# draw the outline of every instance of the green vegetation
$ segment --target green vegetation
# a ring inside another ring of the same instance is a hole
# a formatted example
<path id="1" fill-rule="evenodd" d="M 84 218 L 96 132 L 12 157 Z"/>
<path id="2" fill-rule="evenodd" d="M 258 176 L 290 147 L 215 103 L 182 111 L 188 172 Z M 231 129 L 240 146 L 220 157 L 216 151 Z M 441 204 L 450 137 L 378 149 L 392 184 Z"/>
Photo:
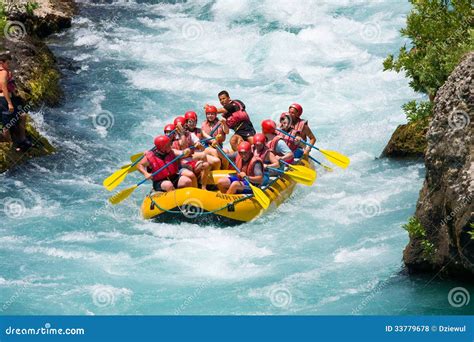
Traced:
<path id="1" fill-rule="evenodd" d="M 437 250 L 432 242 L 429 241 L 426 237 L 426 231 L 425 229 L 416 217 L 412 216 L 409 220 L 407 224 L 403 225 L 403 228 L 408 232 L 411 239 L 417 238 L 421 240 L 420 244 L 422 248 L 423 259 L 427 261 L 433 261 L 433 259 Z"/>
<path id="2" fill-rule="evenodd" d="M 409 234 L 410 238 L 423 238 L 427 235 L 424 228 L 416 217 L 414 217 L 414 216 L 409 219 L 408 223 L 403 225 L 403 227 Z"/>
<path id="3" fill-rule="evenodd" d="M 49 50 L 42 50 L 37 53 L 36 59 L 41 62 L 34 67 L 29 78 L 28 87 L 30 89 L 30 93 L 25 95 L 26 101 L 38 105 L 42 103 L 46 103 L 49 105 L 57 104 L 61 96 L 61 90 L 59 85 L 60 75 L 59 71 L 53 67 L 55 64 L 54 57 Z"/>
<path id="4" fill-rule="evenodd" d="M 0 30 L 2 37 L 3 35 L 4 29 L 7 22 L 7 15 L 5 7 L 3 3 L 0 3 Z"/>
<path id="5" fill-rule="evenodd" d="M 39 4 L 35 2 L 32 2 L 28 1 L 24 6 L 26 13 L 31 16 L 33 13 L 35 9 L 39 8 Z"/>
<path id="6" fill-rule="evenodd" d="M 474 223 L 471 223 L 470 225 L 471 231 L 468 232 L 468 234 L 470 234 L 472 240 L 474 240 Z"/>
<path id="7" fill-rule="evenodd" d="M 410 0 L 413 8 L 407 18 L 407 26 L 400 31 L 402 36 L 410 39 L 411 47 L 404 46 L 400 48 L 398 58 L 390 54 L 384 62 L 384 70 L 404 71 L 406 75 L 410 80 L 410 86 L 416 91 L 428 95 L 431 102 L 434 98 L 436 92 L 443 84 L 466 52 L 474 50 L 474 31 L 473 27 L 474 17 L 471 0 Z M 409 121 L 413 122 L 418 120 L 427 121 L 427 113 L 433 109 L 424 102 L 417 104 L 412 101 L 403 107 Z"/>
<path id="8" fill-rule="evenodd" d="M 409 123 L 420 124 L 420 126 L 425 127 L 427 124 L 428 119 L 432 112 L 433 104 L 429 101 L 425 101 L 417 103 L 415 100 L 412 100 L 402 106 L 402 108 L 406 114 Z"/>

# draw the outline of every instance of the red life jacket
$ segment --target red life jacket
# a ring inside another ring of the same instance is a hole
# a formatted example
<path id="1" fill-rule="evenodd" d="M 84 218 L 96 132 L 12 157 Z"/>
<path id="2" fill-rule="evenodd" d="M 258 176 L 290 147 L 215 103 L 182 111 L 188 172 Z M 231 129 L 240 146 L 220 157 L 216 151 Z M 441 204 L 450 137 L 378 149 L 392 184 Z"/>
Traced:
<path id="1" fill-rule="evenodd" d="M 255 147 L 253 152 L 254 156 L 258 157 L 263 163 L 268 164 L 267 159 L 271 150 L 266 146 L 264 146 L 264 147 L 259 153 Z"/>
<path id="2" fill-rule="evenodd" d="M 207 120 L 202 123 L 202 128 L 201 126 L 202 131 L 209 135 L 210 135 L 211 131 L 219 124 L 219 121 L 218 120 L 214 121 L 216 122 L 215 124 L 209 123 Z M 211 135 L 214 137 L 218 135 L 219 133 L 222 137 L 221 141 L 225 141 L 226 137 L 226 135 L 223 130 L 221 126 Z"/>
<path id="3" fill-rule="evenodd" d="M 230 117 L 226 118 L 228 127 L 230 128 L 234 128 L 240 123 L 244 121 L 250 121 L 250 119 L 247 113 L 243 108 L 239 101 L 232 101 L 233 104 L 236 104 L 239 108 L 239 110 L 231 114 Z"/>
<path id="4" fill-rule="evenodd" d="M 189 132 L 186 132 L 183 138 L 183 136 L 182 136 L 177 139 L 173 141 L 172 146 L 173 149 L 182 150 L 189 148 L 194 145 L 192 140 L 191 135 Z"/>
<path id="5" fill-rule="evenodd" d="M 300 119 L 297 123 L 293 125 L 292 130 L 290 133 L 291 134 L 294 136 L 301 136 L 302 140 L 305 141 L 307 140 L 306 134 L 304 132 L 304 128 L 307 124 L 307 122 L 306 120 L 302 120 Z"/>
<path id="6" fill-rule="evenodd" d="M 261 162 L 263 167 L 263 161 L 257 156 L 253 155 L 250 160 L 244 166 L 243 164 L 243 160 L 239 153 L 237 154 L 235 162 L 240 171 L 246 173 L 248 177 L 249 176 L 255 176 L 254 171 L 254 167 L 257 162 Z"/>
<path id="7" fill-rule="evenodd" d="M 276 156 L 278 156 L 282 157 L 283 156 L 281 153 L 277 153 L 276 148 L 276 146 L 279 140 L 285 140 L 279 135 L 275 135 L 275 136 L 272 140 L 268 141 L 266 145 L 270 151 L 271 150 Z M 288 159 L 283 159 L 288 163 L 293 163 L 294 159 L 295 158 L 292 158 Z"/>
<path id="8" fill-rule="evenodd" d="M 296 143 L 294 139 L 280 132 L 276 133 L 283 139 L 288 146 L 293 152 L 299 147 Z M 291 129 L 288 133 L 291 134 L 293 133 Z"/>
<path id="9" fill-rule="evenodd" d="M 145 155 L 150 165 L 147 172 L 153 173 L 157 171 L 165 165 L 173 160 L 175 157 L 173 151 L 166 155 L 164 159 L 159 158 L 154 152 L 148 151 Z M 153 181 L 159 181 L 165 179 L 178 173 L 179 165 L 177 161 L 167 167 L 157 174 L 153 176 Z"/>
<path id="10" fill-rule="evenodd" d="M 7 86 L 8 92 L 12 94 L 13 93 L 16 91 L 16 87 L 12 72 L 6 69 L 2 68 L 0 68 L 0 71 L 7 71 Z M 0 93 L 3 93 L 3 91 L 4 90 L 0 89 Z"/>

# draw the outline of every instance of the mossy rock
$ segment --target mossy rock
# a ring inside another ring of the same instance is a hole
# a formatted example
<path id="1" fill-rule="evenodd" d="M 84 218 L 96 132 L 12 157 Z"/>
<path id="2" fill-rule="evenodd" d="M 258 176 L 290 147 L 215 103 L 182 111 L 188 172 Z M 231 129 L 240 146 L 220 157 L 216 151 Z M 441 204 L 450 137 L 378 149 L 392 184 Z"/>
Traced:
<path id="1" fill-rule="evenodd" d="M 35 146 L 24 152 L 16 152 L 11 142 L 0 142 L 0 173 L 4 172 L 11 168 L 32 158 L 48 155 L 54 153 L 56 150 L 45 138 L 40 135 L 34 127 L 31 120 L 28 119 L 26 129 L 27 134 Z"/>
<path id="2" fill-rule="evenodd" d="M 399 125 L 396 129 L 387 145 L 383 151 L 381 157 L 400 158 L 420 158 L 424 156 L 427 144 L 426 136 L 427 128 L 427 124 L 420 125 L 419 123 L 407 123 L 409 124 Z"/>

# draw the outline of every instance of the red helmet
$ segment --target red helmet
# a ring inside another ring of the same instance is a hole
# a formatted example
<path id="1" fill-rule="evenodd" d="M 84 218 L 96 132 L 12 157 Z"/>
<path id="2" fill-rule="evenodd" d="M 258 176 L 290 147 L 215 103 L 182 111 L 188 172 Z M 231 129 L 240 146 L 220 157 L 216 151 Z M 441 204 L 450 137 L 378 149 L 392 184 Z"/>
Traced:
<path id="1" fill-rule="evenodd" d="M 184 117 L 186 121 L 191 120 L 195 121 L 196 123 L 198 119 L 197 116 L 197 114 L 193 111 L 189 111 L 187 112 L 186 112 Z"/>
<path id="2" fill-rule="evenodd" d="M 253 138 L 253 140 L 254 144 L 261 143 L 261 144 L 265 144 L 266 142 L 266 138 L 264 134 L 260 133 L 256 133 Z"/>
<path id="3" fill-rule="evenodd" d="M 213 113 L 217 114 L 217 109 L 216 107 L 211 105 L 212 106 L 208 106 L 205 108 L 205 112 L 208 113 Z"/>
<path id="4" fill-rule="evenodd" d="M 280 118 L 280 122 L 283 118 L 287 117 L 290 121 L 291 123 L 292 119 L 291 121 L 291 117 L 290 113 L 286 112 L 282 112 L 284 113 L 281 113 Z"/>
<path id="5" fill-rule="evenodd" d="M 164 133 L 174 131 L 176 128 L 177 127 L 173 124 L 167 124 L 164 128 Z"/>
<path id="6" fill-rule="evenodd" d="M 265 134 L 274 134 L 276 129 L 276 123 L 272 120 L 269 119 L 267 120 L 262 121 L 261 125 L 262 127 L 262 132 Z"/>
<path id="7" fill-rule="evenodd" d="M 296 115 L 299 117 L 302 115 L 303 111 L 303 109 L 301 105 L 297 103 L 294 103 L 290 105 L 288 109 L 293 108 L 297 111 L 298 114 Z"/>
<path id="8" fill-rule="evenodd" d="M 155 147 L 156 147 L 158 151 L 164 152 L 167 149 L 165 148 L 171 144 L 171 142 L 170 138 L 165 135 L 161 135 L 156 137 L 155 137 L 154 141 Z"/>
<path id="9" fill-rule="evenodd" d="M 238 152 L 251 152 L 251 144 L 245 140 L 238 145 Z"/>
<path id="10" fill-rule="evenodd" d="M 186 123 L 186 119 L 184 117 L 180 116 L 179 116 L 175 118 L 173 123 L 176 127 L 177 126 L 179 122 L 182 126 L 183 125 Z"/>

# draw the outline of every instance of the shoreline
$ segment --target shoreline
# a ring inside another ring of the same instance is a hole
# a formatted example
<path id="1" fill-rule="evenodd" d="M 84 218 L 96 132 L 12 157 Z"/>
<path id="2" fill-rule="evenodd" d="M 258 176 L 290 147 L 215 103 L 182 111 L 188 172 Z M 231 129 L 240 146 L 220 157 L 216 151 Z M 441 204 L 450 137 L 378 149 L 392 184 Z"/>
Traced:
<path id="1" fill-rule="evenodd" d="M 0 41 L 0 51 L 10 53 L 12 57 L 11 66 L 17 85 L 17 94 L 23 103 L 23 110 L 27 112 L 34 110 L 42 110 L 43 106 L 52 107 L 60 105 L 63 94 L 61 89 L 60 82 L 62 76 L 58 66 L 58 61 L 45 42 L 45 38 L 70 27 L 74 16 L 78 9 L 76 3 L 72 0 L 36 0 L 38 7 L 32 10 L 26 7 L 24 2 L 5 0 L 4 5 L 6 21 Z M 32 119 L 28 115 L 26 130 L 28 136 L 36 146 L 25 152 L 16 152 L 11 142 L 0 141 L 0 173 L 5 172 L 30 159 L 51 154 L 57 150 L 37 130 Z"/>

